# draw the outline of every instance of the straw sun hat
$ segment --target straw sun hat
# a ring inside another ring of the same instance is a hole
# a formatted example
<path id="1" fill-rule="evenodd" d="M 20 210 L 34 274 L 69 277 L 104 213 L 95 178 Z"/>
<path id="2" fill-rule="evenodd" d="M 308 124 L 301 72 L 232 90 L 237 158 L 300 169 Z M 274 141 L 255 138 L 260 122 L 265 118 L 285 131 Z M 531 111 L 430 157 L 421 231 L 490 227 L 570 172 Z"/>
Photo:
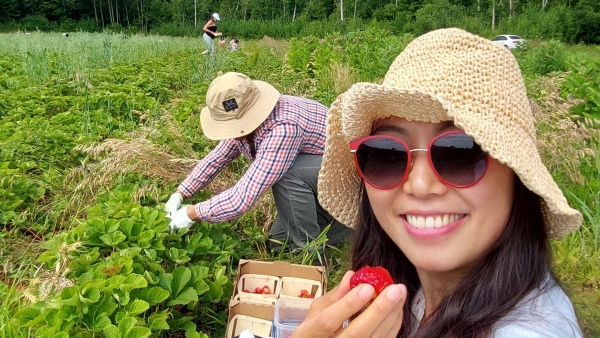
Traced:
<path id="1" fill-rule="evenodd" d="M 231 139 L 241 137 L 251 133 L 265 121 L 274 108 L 280 96 L 279 92 L 272 86 L 265 82 L 251 79 L 244 74 L 233 72 L 229 72 L 215 78 L 211 83 L 207 92 L 206 99 L 207 107 L 202 109 L 200 117 L 203 132 L 206 137 L 213 140 Z"/>
<path id="2" fill-rule="evenodd" d="M 354 229 L 357 225 L 361 180 L 355 168 L 353 158 L 349 148 L 349 141 L 371 134 L 373 120 L 394 116 L 402 117 L 411 120 L 435 123 L 450 120 L 474 139 L 489 155 L 513 169 L 526 187 L 542 197 L 542 210 L 551 237 L 561 237 L 577 229 L 582 221 L 581 213 L 569 206 L 563 194 L 542 162 L 536 146 L 534 119 L 524 83 L 517 61 L 509 50 L 495 45 L 488 40 L 459 29 L 453 28 L 434 31 L 419 37 L 410 43 L 391 65 L 381 85 L 370 83 L 357 83 L 338 97 L 331 107 L 328 116 L 326 145 L 318 186 L 320 204 L 339 221 Z"/>

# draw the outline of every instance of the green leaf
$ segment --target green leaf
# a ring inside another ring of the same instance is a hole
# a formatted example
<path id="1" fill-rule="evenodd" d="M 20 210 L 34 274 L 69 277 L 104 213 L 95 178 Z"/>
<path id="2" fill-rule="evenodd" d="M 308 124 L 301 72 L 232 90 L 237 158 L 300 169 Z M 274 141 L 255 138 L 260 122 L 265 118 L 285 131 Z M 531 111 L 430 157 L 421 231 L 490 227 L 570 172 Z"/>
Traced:
<path id="1" fill-rule="evenodd" d="M 31 323 L 35 320 L 40 316 L 41 316 L 41 311 L 39 309 L 32 307 L 28 307 L 23 309 L 16 313 L 13 319 L 13 320 L 17 325 L 22 326 L 31 326 L 30 322 Z"/>
<path id="2" fill-rule="evenodd" d="M 45 263 L 48 268 L 53 268 L 58 258 L 56 252 L 50 251 L 45 251 L 47 252 L 43 252 L 38 258 L 36 262 Z"/>
<path id="3" fill-rule="evenodd" d="M 188 255 L 187 257 L 187 252 L 183 249 L 179 249 L 172 247 L 171 247 L 168 252 L 168 257 L 172 260 L 178 264 L 183 264 L 187 262 L 191 259 Z"/>
<path id="4" fill-rule="evenodd" d="M 210 281 L 207 280 L 206 282 L 209 286 L 209 291 L 204 295 L 207 296 L 209 301 L 216 302 L 220 300 L 223 295 L 224 292 L 222 287 L 220 284 Z"/>
<path id="5" fill-rule="evenodd" d="M 149 305 L 153 306 L 158 304 L 162 302 L 168 298 L 170 294 L 168 291 L 160 287 L 153 287 L 151 288 L 145 288 L 135 291 L 135 293 L 132 292 L 132 295 L 147 302 Z"/>
<path id="6" fill-rule="evenodd" d="M 129 314 L 134 315 L 140 314 L 144 312 L 149 309 L 149 303 L 145 301 L 138 299 L 136 299 L 125 307 L 127 312 L 129 312 Z"/>
<path id="7" fill-rule="evenodd" d="M 81 303 L 79 299 L 79 291 L 77 286 L 72 286 L 74 287 L 68 287 L 63 289 L 60 296 L 60 300 L 59 302 L 63 305 L 75 306 L 79 306 Z"/>
<path id="8" fill-rule="evenodd" d="M 145 278 L 141 275 L 135 274 L 129 274 L 125 279 L 121 285 L 119 285 L 119 289 L 125 292 L 130 292 L 134 289 L 143 288 L 147 286 L 147 282 Z"/>
<path id="9" fill-rule="evenodd" d="M 125 338 L 145 338 L 151 335 L 151 331 L 149 328 L 143 327 L 134 327 L 123 336 Z"/>
<path id="10" fill-rule="evenodd" d="M 133 226 L 134 228 L 135 220 L 132 218 L 126 218 L 119 221 L 119 229 L 125 234 L 129 237 L 135 236 L 138 234 L 132 234 Z"/>
<path id="11" fill-rule="evenodd" d="M 199 332 L 196 332 L 195 330 L 193 331 L 185 331 L 187 332 L 185 334 L 186 338 L 209 338 L 209 336 L 203 333 Z"/>
<path id="12" fill-rule="evenodd" d="M 124 334 L 128 332 L 134 327 L 137 322 L 137 320 L 136 319 L 131 317 L 127 317 L 120 322 L 118 326 L 120 333 L 121 331 L 122 336 L 124 336 Z"/>
<path id="13" fill-rule="evenodd" d="M 77 307 L 73 306 L 61 306 L 58 311 L 58 318 L 63 322 L 71 322 L 81 318 L 82 314 L 81 309 Z"/>
<path id="14" fill-rule="evenodd" d="M 159 277 L 147 270 L 145 270 L 143 274 L 144 278 L 147 280 L 148 284 L 152 284 L 153 285 L 158 283 L 159 281 Z"/>
<path id="15" fill-rule="evenodd" d="M 107 234 L 100 236 L 100 239 L 107 245 L 114 247 L 126 239 L 126 236 L 120 231 L 116 231 L 110 234 Z"/>
<path id="16" fill-rule="evenodd" d="M 188 304 L 193 301 L 198 301 L 198 295 L 194 289 L 190 287 L 188 287 L 178 294 L 176 298 L 171 300 L 167 303 L 168 306 L 177 305 L 179 304 L 184 305 Z"/>
<path id="17" fill-rule="evenodd" d="M 106 338 L 120 338 L 122 337 L 120 332 L 118 328 L 114 325 L 109 325 L 103 329 L 104 335 L 105 333 Z"/>
<path id="18" fill-rule="evenodd" d="M 201 295 L 209 291 L 210 289 L 209 285 L 203 280 L 198 280 L 194 285 L 194 287 L 198 295 Z"/>
<path id="19" fill-rule="evenodd" d="M 86 304 L 90 304 L 95 303 L 100 299 L 100 292 L 96 285 L 94 284 L 88 284 L 90 285 L 83 286 L 79 294 L 79 299 L 82 303 Z"/>
<path id="20" fill-rule="evenodd" d="M 167 316 L 169 316 L 165 313 L 160 313 L 162 314 L 154 314 L 149 316 L 148 320 L 149 328 L 154 331 L 157 330 L 166 330 L 170 329 L 170 327 L 167 322 Z"/>
<path id="21" fill-rule="evenodd" d="M 152 230 L 147 230 L 140 233 L 137 239 L 138 243 L 141 241 L 145 241 L 150 242 L 154 237 L 154 231 Z"/>
<path id="22" fill-rule="evenodd" d="M 175 294 L 179 294 L 179 293 L 186 285 L 191 278 L 191 272 L 189 268 L 185 267 L 177 267 L 173 272 L 172 290 L 173 290 Z"/>
<path id="23" fill-rule="evenodd" d="M 164 289 L 168 290 L 171 295 L 175 296 L 176 292 L 173 291 L 172 287 L 173 275 L 169 273 L 163 273 L 159 275 L 159 285 L 163 287 Z"/>
<path id="24" fill-rule="evenodd" d="M 128 304 L 130 300 L 130 297 L 129 292 L 125 292 L 118 290 L 114 290 L 112 295 L 119 303 L 119 304 L 123 306 Z"/>
<path id="25" fill-rule="evenodd" d="M 99 315 L 101 316 L 96 316 L 92 317 L 87 320 L 82 320 L 83 324 L 92 332 L 98 332 L 102 331 L 111 324 L 111 320 L 105 315 Z M 86 319 L 85 317 L 84 315 L 84 319 Z"/>

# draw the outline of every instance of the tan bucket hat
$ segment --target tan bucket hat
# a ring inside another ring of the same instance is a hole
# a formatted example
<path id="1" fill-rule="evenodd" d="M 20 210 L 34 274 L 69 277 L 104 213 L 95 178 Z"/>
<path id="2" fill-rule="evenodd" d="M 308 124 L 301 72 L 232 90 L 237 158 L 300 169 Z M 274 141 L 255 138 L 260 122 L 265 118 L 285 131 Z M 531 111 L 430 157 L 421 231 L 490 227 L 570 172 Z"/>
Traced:
<path id="1" fill-rule="evenodd" d="M 509 50 L 495 45 L 488 40 L 456 28 L 433 31 L 417 38 L 404 49 L 390 67 L 381 85 L 370 83 L 357 83 L 336 99 L 332 105 L 328 115 L 326 145 L 319 177 L 318 190 L 319 201 L 337 220 L 353 228 L 357 225 L 361 180 L 355 168 L 349 145 L 351 140 L 371 134 L 373 120 L 394 116 L 416 121 L 435 122 L 450 120 L 469 135 L 492 157 L 512 168 L 527 188 L 542 197 L 542 210 L 551 237 L 561 237 L 577 229 L 582 224 L 582 216 L 580 212 L 570 207 L 565 197 L 542 162 L 537 148 L 533 115 L 520 69 L 514 56 Z"/>
<path id="2" fill-rule="evenodd" d="M 280 96 L 279 91 L 266 82 L 256 80 L 254 81 L 244 74 L 233 72 L 228 72 L 214 79 L 211 83 L 207 92 L 206 99 L 207 107 L 202 109 L 200 117 L 203 132 L 206 137 L 213 140 L 231 139 L 244 136 L 251 133 L 263 123 L 273 110 Z"/>

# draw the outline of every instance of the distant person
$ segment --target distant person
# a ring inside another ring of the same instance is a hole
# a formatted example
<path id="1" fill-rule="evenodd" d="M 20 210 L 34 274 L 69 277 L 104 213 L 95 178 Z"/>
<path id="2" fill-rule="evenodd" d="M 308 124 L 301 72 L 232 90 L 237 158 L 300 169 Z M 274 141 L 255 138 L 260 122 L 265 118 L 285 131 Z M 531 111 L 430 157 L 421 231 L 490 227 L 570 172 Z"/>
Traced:
<path id="1" fill-rule="evenodd" d="M 222 35 L 220 38 L 220 40 L 218 46 L 218 48 L 222 48 L 225 47 L 226 43 L 225 39 Z"/>
<path id="2" fill-rule="evenodd" d="M 213 40 L 215 36 L 221 36 L 221 32 L 218 32 L 216 22 L 220 21 L 220 17 L 218 13 L 213 13 L 212 15 L 203 28 L 204 33 L 203 38 L 207 46 L 207 50 L 202 53 L 203 55 L 209 53 L 213 54 L 215 50 L 215 46 Z"/>
<path id="3" fill-rule="evenodd" d="M 234 35 L 230 41 L 230 48 L 232 52 L 237 50 L 238 49 L 238 45 L 239 41 Z"/>
<path id="4" fill-rule="evenodd" d="M 270 229 L 268 247 L 280 249 L 280 243 L 286 243 L 286 249 L 305 248 L 308 243 L 316 239 L 327 225 L 332 224 L 327 234 L 330 244 L 341 244 L 352 231 L 333 219 L 317 202 L 317 179 L 321 164 L 326 132 L 325 128 L 328 108 L 318 102 L 306 98 L 283 95 L 267 82 L 252 80 L 242 73 L 228 72 L 213 80 L 206 95 L 206 107 L 202 109 L 200 119 L 203 132 L 208 139 L 221 141 L 216 147 L 201 160 L 171 196 L 165 206 L 173 230 L 192 226 L 196 221 L 213 222 L 225 222 L 240 216 L 251 208 L 261 195 L 271 187 L 278 215 Z M 249 159 L 251 163 L 247 170 L 234 186 L 196 205 L 182 206 L 183 199 L 193 195 L 213 180 L 219 172 L 240 155 Z"/>

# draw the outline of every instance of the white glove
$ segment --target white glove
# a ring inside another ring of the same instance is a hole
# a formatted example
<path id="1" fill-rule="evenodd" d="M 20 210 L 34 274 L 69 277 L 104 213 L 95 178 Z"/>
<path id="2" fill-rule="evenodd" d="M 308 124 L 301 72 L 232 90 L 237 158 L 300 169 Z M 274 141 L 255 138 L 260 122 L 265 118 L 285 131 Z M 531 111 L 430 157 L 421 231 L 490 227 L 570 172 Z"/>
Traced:
<path id="1" fill-rule="evenodd" d="M 171 195 L 169 199 L 166 203 L 164 207 L 164 211 L 165 211 L 169 214 L 168 216 L 177 212 L 177 211 L 180 207 L 182 202 L 183 202 L 183 197 L 181 193 L 176 192 Z"/>
<path id="2" fill-rule="evenodd" d="M 192 220 L 188 217 L 187 213 L 187 209 L 188 205 L 184 205 L 179 209 L 175 212 L 170 214 L 171 221 L 169 225 L 171 229 L 178 230 L 178 229 L 190 227 L 191 225 L 195 223 L 196 222 Z"/>

